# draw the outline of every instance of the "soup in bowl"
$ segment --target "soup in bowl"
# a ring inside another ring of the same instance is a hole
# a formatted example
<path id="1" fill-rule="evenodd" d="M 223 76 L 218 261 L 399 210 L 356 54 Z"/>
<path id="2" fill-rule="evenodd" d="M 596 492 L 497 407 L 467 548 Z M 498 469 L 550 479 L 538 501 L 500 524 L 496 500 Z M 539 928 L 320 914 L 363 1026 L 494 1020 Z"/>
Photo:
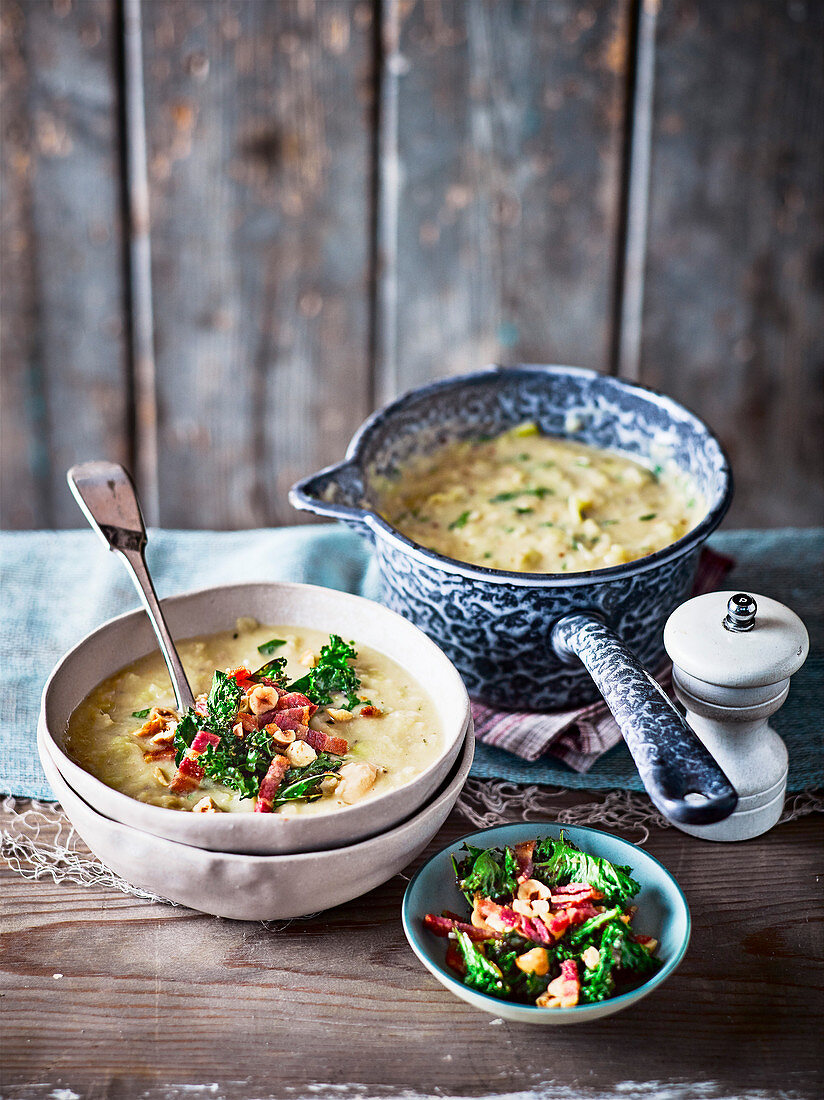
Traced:
<path id="1" fill-rule="evenodd" d="M 398 615 L 359 597 L 306 585 L 248 584 L 213 589 L 165 600 L 164 609 L 198 699 L 194 712 L 180 716 L 146 615 L 137 611 L 110 621 L 88 636 L 58 664 L 44 690 L 40 721 L 46 747 L 70 785 L 99 813 L 160 836 L 212 850 L 271 854 L 339 847 L 381 832 L 413 813 L 430 797 L 449 771 L 471 727 L 468 698 L 457 671 L 428 638 Z"/>

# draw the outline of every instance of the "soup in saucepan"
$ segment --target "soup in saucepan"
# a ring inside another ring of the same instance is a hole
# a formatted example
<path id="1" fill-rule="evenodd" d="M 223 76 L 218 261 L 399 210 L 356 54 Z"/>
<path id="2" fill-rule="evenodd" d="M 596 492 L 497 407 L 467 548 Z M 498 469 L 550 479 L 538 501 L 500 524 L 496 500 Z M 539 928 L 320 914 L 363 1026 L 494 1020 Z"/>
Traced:
<path id="1" fill-rule="evenodd" d="M 202 812 L 276 812 L 284 815 L 328 812 L 398 788 L 423 772 L 440 754 L 443 739 L 433 702 L 422 687 L 395 662 L 376 651 L 312 629 L 261 625 L 252 619 L 239 619 L 236 629 L 182 641 L 178 648 L 198 703 L 184 716 L 175 711 L 169 679 L 159 652 L 144 656 L 103 681 L 77 707 L 70 717 L 65 744 L 68 756 L 110 787 L 144 802 L 180 810 Z"/>
<path id="2" fill-rule="evenodd" d="M 423 546 L 460 561 L 502 570 L 544 573 L 577 572 L 616 565 L 648 555 L 672 543 L 692 529 L 705 513 L 705 503 L 684 474 L 673 466 L 647 467 L 622 454 L 598 449 L 561 438 L 542 435 L 535 424 L 527 422 L 494 438 L 452 442 L 410 463 L 395 478 L 379 484 L 378 512 L 405 536 Z"/>

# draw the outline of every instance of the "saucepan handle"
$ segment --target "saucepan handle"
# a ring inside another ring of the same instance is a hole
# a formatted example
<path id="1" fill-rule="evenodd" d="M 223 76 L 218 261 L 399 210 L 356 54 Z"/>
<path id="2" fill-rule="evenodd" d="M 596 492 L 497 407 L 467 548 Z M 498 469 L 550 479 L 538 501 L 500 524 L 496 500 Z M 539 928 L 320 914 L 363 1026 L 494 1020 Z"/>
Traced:
<path id="1" fill-rule="evenodd" d="M 363 471 L 355 462 L 345 461 L 324 469 L 296 483 L 289 491 L 289 502 L 297 509 L 336 519 L 355 527 L 363 534 L 371 536 L 372 532 L 366 518 L 372 513 L 364 501 Z"/>
<path id="2" fill-rule="evenodd" d="M 616 634 L 596 614 L 581 612 L 565 616 L 553 626 L 551 641 L 557 656 L 568 662 L 580 659 L 598 687 L 617 722 L 651 800 L 667 818 L 683 824 L 705 825 L 725 819 L 735 810 L 738 795 L 726 775 L 653 678 Z"/>

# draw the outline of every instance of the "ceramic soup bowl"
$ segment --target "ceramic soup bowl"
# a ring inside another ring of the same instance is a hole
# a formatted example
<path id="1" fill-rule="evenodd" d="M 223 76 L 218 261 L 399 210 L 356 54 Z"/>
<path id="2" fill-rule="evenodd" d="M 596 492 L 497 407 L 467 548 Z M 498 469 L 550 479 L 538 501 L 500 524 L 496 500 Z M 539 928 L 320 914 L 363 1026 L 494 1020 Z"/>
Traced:
<path id="1" fill-rule="evenodd" d="M 472 725 L 467 693 L 454 667 L 424 633 L 395 613 L 375 603 L 350 594 L 302 584 L 259 583 L 217 587 L 164 600 L 163 607 L 173 637 L 180 639 L 229 629 L 239 616 L 252 615 L 262 623 L 291 624 L 339 634 L 382 652 L 410 672 L 433 699 L 442 728 L 441 752 L 427 768 L 403 786 L 325 814 L 286 817 L 279 814 L 195 814 L 143 803 L 108 786 L 77 765 L 64 751 L 64 738 L 70 714 L 82 699 L 106 677 L 155 649 L 157 644 L 146 614 L 137 610 L 111 620 L 88 635 L 58 663 L 44 688 L 39 725 L 48 752 L 69 784 L 93 809 L 107 817 L 164 838 L 215 851 L 272 854 L 336 848 L 375 835 L 399 823 L 420 808 L 446 778 Z"/>
<path id="2" fill-rule="evenodd" d="M 377 887 L 404 868 L 426 847 L 448 816 L 466 780 L 475 748 L 471 731 L 466 734 L 458 759 L 436 792 L 406 820 L 376 837 L 328 850 L 276 855 L 249 855 L 207 850 L 163 838 L 108 818 L 94 810 L 69 784 L 57 769 L 42 730 L 38 734 L 38 747 L 44 771 L 71 823 L 91 850 L 105 865 L 132 884 L 168 900 L 208 913 L 239 920 L 284 919 L 312 914 L 345 903 Z"/>
<path id="3" fill-rule="evenodd" d="M 719 820 L 733 811 L 737 796 L 727 780 L 645 671 L 663 658 L 662 627 L 670 612 L 691 590 L 702 544 L 723 518 L 733 494 L 729 463 L 718 441 L 700 419 L 669 397 L 619 379 L 571 366 L 498 367 L 438 382 L 405 395 L 370 417 L 353 438 L 344 461 L 298 483 L 289 496 L 295 507 L 342 520 L 370 539 L 379 569 L 383 602 L 425 630 L 458 667 L 472 697 L 496 707 L 560 711 L 592 700 L 600 689 L 615 714 L 653 801 L 668 817 L 689 822 Z M 646 464 L 672 462 L 691 479 L 708 507 L 703 519 L 678 541 L 634 562 L 587 572 L 555 574 L 518 573 L 462 563 L 410 541 L 376 513 L 376 479 L 391 477 L 410 460 L 452 440 L 494 436 L 524 421 L 534 421 L 543 433 L 622 452 Z"/>

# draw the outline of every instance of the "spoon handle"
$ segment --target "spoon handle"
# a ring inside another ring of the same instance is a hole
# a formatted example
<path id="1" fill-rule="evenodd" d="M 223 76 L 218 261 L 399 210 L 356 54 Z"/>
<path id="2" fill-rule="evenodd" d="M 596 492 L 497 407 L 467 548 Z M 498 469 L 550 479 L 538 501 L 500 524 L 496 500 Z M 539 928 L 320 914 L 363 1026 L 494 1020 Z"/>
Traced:
<path id="1" fill-rule="evenodd" d="M 127 471 L 118 464 L 102 461 L 93 461 L 74 466 L 68 471 L 67 478 L 71 490 L 91 526 L 111 550 L 119 554 L 127 567 L 149 617 L 170 675 L 178 710 L 182 713 L 194 705 L 194 698 L 181 661 L 164 618 L 145 560 L 146 532 L 134 485 Z"/>

